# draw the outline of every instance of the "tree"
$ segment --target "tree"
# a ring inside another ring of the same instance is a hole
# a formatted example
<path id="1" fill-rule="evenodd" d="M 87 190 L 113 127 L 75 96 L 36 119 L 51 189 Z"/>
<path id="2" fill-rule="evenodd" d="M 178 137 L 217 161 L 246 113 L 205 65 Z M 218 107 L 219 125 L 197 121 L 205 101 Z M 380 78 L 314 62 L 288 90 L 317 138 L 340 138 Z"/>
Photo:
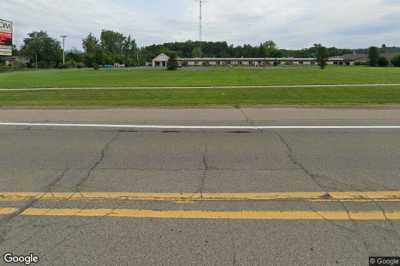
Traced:
<path id="1" fill-rule="evenodd" d="M 263 44 L 260 44 L 258 51 L 258 57 L 263 58 L 267 57 L 267 55 L 266 50 Z"/>
<path id="2" fill-rule="evenodd" d="M 379 49 L 376 47 L 370 47 L 368 51 L 369 65 L 372 66 L 378 66 L 379 57 L 380 57 L 379 53 Z"/>
<path id="3" fill-rule="evenodd" d="M 177 54 L 174 52 L 170 52 L 169 54 L 168 52 L 169 59 L 167 63 L 167 68 L 168 70 L 173 71 L 177 70 L 178 66 L 177 58 Z"/>
<path id="4" fill-rule="evenodd" d="M 282 54 L 279 50 L 275 42 L 271 40 L 268 41 L 264 42 L 262 45 L 264 49 L 266 58 L 267 57 L 271 57 L 275 58 L 283 56 L 282 55 Z"/>
<path id="5" fill-rule="evenodd" d="M 314 46 L 316 53 L 317 62 L 321 69 L 325 69 L 326 65 L 327 65 L 327 61 L 329 57 L 327 48 L 323 46 L 320 44 L 315 44 Z"/>
<path id="6" fill-rule="evenodd" d="M 381 48 L 381 52 L 383 53 L 387 52 L 387 45 L 386 44 L 382 44 Z"/>
<path id="7" fill-rule="evenodd" d="M 396 67 L 400 67 L 400 55 L 396 55 L 398 56 L 393 57 L 391 61 L 392 65 Z"/>
<path id="8" fill-rule="evenodd" d="M 81 51 L 76 49 L 72 49 L 67 51 L 66 51 L 65 55 L 66 59 L 66 65 L 69 67 L 82 67 L 84 66 L 85 58 L 85 53 L 84 53 Z"/>
<path id="9" fill-rule="evenodd" d="M 389 64 L 389 62 L 385 57 L 381 56 L 380 58 L 379 56 L 378 62 L 378 66 L 383 67 L 387 67 Z"/>
<path id="10" fill-rule="evenodd" d="M 47 33 L 43 31 L 33 32 L 28 34 L 28 38 L 25 38 L 21 49 L 20 54 L 30 59 L 30 65 L 34 65 L 38 67 L 47 68 L 56 67 L 62 63 L 62 50 L 59 42 L 53 38 L 49 37 Z"/>
<path id="11" fill-rule="evenodd" d="M 193 48 L 192 53 L 192 57 L 195 58 L 201 58 L 202 56 L 202 48 L 199 46 L 197 46 Z"/>
<path id="12" fill-rule="evenodd" d="M 106 57 L 105 59 L 107 64 L 112 64 L 118 62 L 118 63 L 122 63 L 123 53 L 124 44 L 126 44 L 126 38 L 123 34 L 116 32 L 107 30 L 103 30 L 100 37 L 101 42 L 101 46 Z"/>
<path id="13" fill-rule="evenodd" d="M 19 54 L 19 52 L 16 46 L 14 44 L 12 47 L 12 56 L 18 56 Z"/>
<path id="14" fill-rule="evenodd" d="M 85 64 L 85 65 L 89 67 L 93 67 L 96 65 L 103 64 L 104 59 L 103 58 L 103 53 L 100 45 L 99 42 L 95 36 L 91 33 L 83 40 L 82 44 L 85 52 L 84 60 Z"/>
<path id="15" fill-rule="evenodd" d="M 122 53 L 123 57 L 122 58 L 122 63 L 123 63 L 128 66 L 136 66 L 140 64 L 140 59 L 139 50 L 137 46 L 136 41 L 129 36 L 124 40 L 122 47 Z"/>
<path id="16" fill-rule="evenodd" d="M 108 64 L 121 63 L 127 66 L 132 66 L 143 65 L 145 61 L 144 60 L 142 50 L 138 48 L 135 40 L 130 36 L 127 37 L 120 33 L 112 31 L 103 30 L 101 34 L 100 41 L 90 33 L 83 41 L 83 47 L 85 51 L 85 64 L 88 66 L 93 66 L 96 64 Z M 151 56 L 155 56 L 153 53 Z"/>

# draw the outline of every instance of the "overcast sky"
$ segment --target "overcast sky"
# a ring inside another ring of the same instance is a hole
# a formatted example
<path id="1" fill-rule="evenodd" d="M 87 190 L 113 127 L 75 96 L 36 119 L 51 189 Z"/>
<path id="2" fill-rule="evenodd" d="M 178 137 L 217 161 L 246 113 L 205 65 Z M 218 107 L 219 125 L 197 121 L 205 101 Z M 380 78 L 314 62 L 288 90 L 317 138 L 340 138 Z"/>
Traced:
<path id="1" fill-rule="evenodd" d="M 204 39 L 211 41 L 224 41 L 235 44 L 256 44 L 271 39 L 276 41 L 281 48 L 301 48 L 308 47 L 317 42 L 329 46 L 352 48 L 364 47 L 383 44 L 400 46 L 400 0 L 249 0 L 206 0 L 204 11 Z M 0 17 L 14 21 L 15 41 L 19 45 L 28 32 L 36 30 L 46 30 L 53 38 L 64 34 L 68 35 L 67 48 L 81 48 L 81 39 L 91 31 L 98 36 L 102 29 L 109 29 L 133 35 L 140 46 L 157 43 L 198 39 L 198 3 L 194 0 L 0 0 Z"/>

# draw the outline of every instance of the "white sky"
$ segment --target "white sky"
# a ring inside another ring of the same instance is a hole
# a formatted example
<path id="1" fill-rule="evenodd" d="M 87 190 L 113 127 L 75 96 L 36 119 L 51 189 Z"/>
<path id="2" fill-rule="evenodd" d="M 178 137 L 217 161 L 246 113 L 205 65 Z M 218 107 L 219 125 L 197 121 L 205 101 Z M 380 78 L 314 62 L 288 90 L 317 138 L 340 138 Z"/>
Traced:
<path id="1" fill-rule="evenodd" d="M 257 44 L 270 39 L 275 40 L 281 48 L 301 48 L 308 47 L 315 43 L 323 43 L 324 45 L 351 48 L 365 47 L 384 44 L 400 46 L 400 0 L 281 0 L 277 1 L 263 0 L 206 0 L 204 12 L 204 39 L 212 41 L 224 41 L 235 44 Z M 81 48 L 81 39 L 92 31 L 97 36 L 102 29 L 116 30 L 133 36 L 140 46 L 156 43 L 175 41 L 196 40 L 198 36 L 198 3 L 194 0 L 4 0 L 0 0 L 0 17 L 14 21 L 15 33 L 15 43 L 20 44 L 28 32 L 35 30 L 45 30 L 54 38 L 64 34 L 68 35 L 67 48 Z"/>

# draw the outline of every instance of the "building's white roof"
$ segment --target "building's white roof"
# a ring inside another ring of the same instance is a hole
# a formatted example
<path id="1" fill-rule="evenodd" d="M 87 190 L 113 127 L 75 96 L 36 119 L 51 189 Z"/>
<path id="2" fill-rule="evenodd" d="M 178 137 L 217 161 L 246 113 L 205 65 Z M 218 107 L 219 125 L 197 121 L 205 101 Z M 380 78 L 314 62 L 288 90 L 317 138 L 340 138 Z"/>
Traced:
<path id="1" fill-rule="evenodd" d="M 161 54 L 154 58 L 153 61 L 167 61 L 169 60 L 169 56 L 165 55 L 167 54 L 162 53 Z"/>
<path id="2" fill-rule="evenodd" d="M 181 61 L 314 61 L 317 59 L 315 58 L 179 58 L 176 60 Z M 344 60 L 343 58 L 339 57 L 335 57 L 333 58 L 329 58 L 329 60 Z"/>
<path id="3" fill-rule="evenodd" d="M 314 61 L 317 59 L 315 58 L 295 58 L 291 57 L 287 58 L 207 58 L 203 57 L 205 58 L 177 58 L 177 61 Z M 155 61 L 167 61 L 169 60 L 169 56 L 165 55 L 167 54 L 162 53 L 152 60 Z M 327 60 L 344 61 L 344 57 L 332 57 Z"/>

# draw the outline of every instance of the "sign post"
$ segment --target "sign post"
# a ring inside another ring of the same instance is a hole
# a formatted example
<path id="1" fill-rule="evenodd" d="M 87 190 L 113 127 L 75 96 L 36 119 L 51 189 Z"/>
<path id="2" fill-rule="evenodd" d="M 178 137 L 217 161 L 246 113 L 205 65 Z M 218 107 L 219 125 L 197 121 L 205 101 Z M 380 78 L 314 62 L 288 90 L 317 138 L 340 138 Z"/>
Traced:
<path id="1" fill-rule="evenodd" d="M 13 34 L 13 23 L 10 21 L 8 21 L 0 19 L 0 56 L 11 56 L 12 54 Z"/>

